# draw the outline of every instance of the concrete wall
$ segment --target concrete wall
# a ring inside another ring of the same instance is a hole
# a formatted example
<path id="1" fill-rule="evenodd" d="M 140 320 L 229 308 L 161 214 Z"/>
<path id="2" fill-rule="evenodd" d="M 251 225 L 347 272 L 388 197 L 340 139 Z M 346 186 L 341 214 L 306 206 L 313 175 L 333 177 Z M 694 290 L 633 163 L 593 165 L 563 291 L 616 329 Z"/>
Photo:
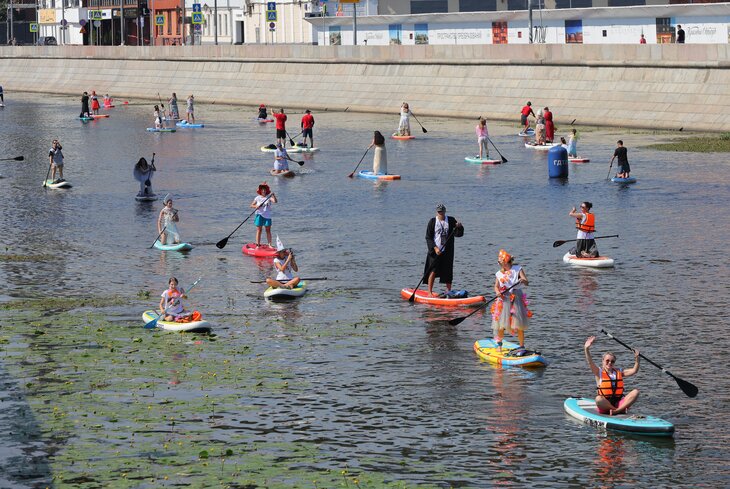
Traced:
<path id="1" fill-rule="evenodd" d="M 0 47 L 0 72 L 7 99 L 12 100 L 12 90 L 74 94 L 93 89 L 117 98 L 141 98 L 174 91 L 182 97 L 194 92 L 197 102 L 220 102 L 302 108 L 394 113 L 405 99 L 419 116 L 435 115 L 499 119 L 517 121 L 519 110 L 528 99 L 536 109 L 548 105 L 558 121 L 585 124 L 711 131 L 730 131 L 730 45 L 526 45 L 392 46 L 318 46 L 280 45 L 270 46 L 120 47 L 64 46 L 50 47 Z"/>

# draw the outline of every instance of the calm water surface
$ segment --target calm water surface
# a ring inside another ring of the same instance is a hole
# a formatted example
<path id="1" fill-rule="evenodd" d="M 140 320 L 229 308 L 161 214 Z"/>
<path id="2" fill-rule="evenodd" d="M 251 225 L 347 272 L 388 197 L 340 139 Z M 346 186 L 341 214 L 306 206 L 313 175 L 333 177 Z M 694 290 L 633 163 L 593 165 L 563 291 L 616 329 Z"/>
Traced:
<path id="1" fill-rule="evenodd" d="M 1 162 L 0 243 L 9 254 L 54 254 L 50 264 L 0 262 L 0 293 L 4 300 L 47 294 L 63 296 L 110 295 L 134 296 L 139 290 L 151 290 L 150 308 L 172 274 L 185 285 L 204 277 L 190 300 L 214 323 L 218 350 L 233 352 L 245 344 L 275 367 L 292 373 L 291 383 L 307 384 L 296 399 L 254 397 L 240 402 L 261 407 L 257 413 L 220 413 L 225 419 L 244 416 L 260 430 L 253 440 L 314 440 L 322 454 L 317 466 L 381 472 L 411 485 L 545 487 L 720 487 L 729 485 L 726 350 L 728 346 L 727 211 L 730 183 L 726 154 L 659 153 L 640 146 L 669 136 L 636 132 L 584 131 L 578 148 L 592 163 L 571 166 L 568 181 L 549 181 L 544 153 L 525 149 L 514 126 L 490 124 L 493 139 L 510 163 L 489 168 L 464 163 L 463 157 L 474 153 L 474 121 L 421 119 L 429 132 L 409 142 L 387 141 L 389 171 L 403 175 L 402 181 L 379 183 L 347 178 L 372 138 L 373 129 L 390 134 L 399 117 L 342 113 L 316 113 L 315 142 L 323 151 L 307 158 L 296 179 L 279 180 L 267 175 L 273 158 L 258 148 L 272 141 L 274 128 L 251 123 L 252 109 L 199 103 L 196 115 L 207 128 L 160 135 L 144 132 L 152 123 L 151 104 L 115 108 L 110 119 L 84 124 L 75 119 L 79 109 L 76 97 L 6 95 L 6 108 L 0 110 L 1 157 L 26 156 L 25 163 Z M 465 225 L 465 236 L 457 241 L 454 286 L 476 293 L 490 291 L 499 248 L 507 249 L 527 271 L 533 317 L 526 341 L 552 362 L 543 372 L 496 368 L 478 361 L 471 344 L 491 334 L 487 315 L 478 314 L 454 328 L 443 321 L 464 313 L 403 302 L 398 290 L 417 284 L 425 256 L 425 226 L 439 200 Z M 593 381 L 581 351 L 587 335 L 599 334 L 594 356 L 611 348 L 622 366 L 630 366 L 632 354 L 597 332 L 604 327 L 701 390 L 697 399 L 686 399 L 674 381 L 646 362 L 628 384 L 643 391 L 635 412 L 663 417 L 676 424 L 675 440 L 655 440 L 600 433 L 564 415 L 561 402 L 569 395 L 593 396 Z M 311 295 L 284 306 L 265 303 L 262 286 L 249 283 L 270 274 L 270 263 L 242 256 L 239 247 L 254 237 L 252 222 L 245 224 L 222 251 L 213 246 L 247 215 L 258 184 L 267 179 L 278 196 L 273 228 L 287 246 L 294 247 L 303 276 L 327 276 L 329 280 L 311 283 Z M 0 420 L 7 428 L 0 456 L 0 486 L 39 487 L 49 479 L 55 446 L 37 437 L 12 437 L 19 421 L 42 424 L 22 401 L 21 379 L 13 378 L 3 364 L 0 358 Z M 155 192 L 172 194 L 181 216 L 180 235 L 197 247 L 187 255 L 150 250 L 161 203 L 136 204 L 132 167 L 139 157 L 156 153 Z M 552 241 L 576 237 L 569 209 L 583 200 L 593 201 L 599 234 L 621 234 L 619 239 L 599 240 L 600 251 L 618 260 L 615 270 L 587 270 L 568 267 L 560 260 L 569 247 L 552 248 Z M 40 188 L 48 167 L 47 148 L 54 137 L 62 141 L 71 191 L 57 191 Z M 625 140 L 637 185 L 623 186 L 605 182 L 610 157 L 618 138 Z M 110 313 L 123 336 L 142 335 L 139 309 L 117 308 Z M 14 476 L 10 467 L 32 456 L 36 464 L 22 476 Z M 99 439 L 97 452 L 111 456 L 113 442 Z M 236 435 L 231 430 L 217 433 L 222 440 Z M 178 395 L 194 395 L 182 383 Z M 298 114 L 290 116 L 290 126 L 298 127 Z M 344 324 L 360 324 L 342 334 Z M 369 154 L 360 169 L 372 165 Z"/>

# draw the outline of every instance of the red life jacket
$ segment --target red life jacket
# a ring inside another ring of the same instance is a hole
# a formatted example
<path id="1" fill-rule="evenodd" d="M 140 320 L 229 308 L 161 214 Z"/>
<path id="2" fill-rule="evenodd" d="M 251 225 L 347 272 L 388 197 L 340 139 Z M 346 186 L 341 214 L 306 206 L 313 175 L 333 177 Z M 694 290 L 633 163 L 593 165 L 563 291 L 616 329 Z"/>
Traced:
<path id="1" fill-rule="evenodd" d="M 585 212 L 586 218 L 585 223 L 581 223 L 581 219 L 579 218 L 576 219 L 576 228 L 581 231 L 588 233 L 595 233 L 595 215 L 589 212 Z"/>
<path id="2" fill-rule="evenodd" d="M 615 370 L 616 375 L 616 379 L 612 380 L 604 369 L 601 369 L 600 383 L 597 388 L 598 394 L 608 399 L 615 398 L 619 398 L 623 397 L 624 390 L 623 373 L 619 370 Z"/>

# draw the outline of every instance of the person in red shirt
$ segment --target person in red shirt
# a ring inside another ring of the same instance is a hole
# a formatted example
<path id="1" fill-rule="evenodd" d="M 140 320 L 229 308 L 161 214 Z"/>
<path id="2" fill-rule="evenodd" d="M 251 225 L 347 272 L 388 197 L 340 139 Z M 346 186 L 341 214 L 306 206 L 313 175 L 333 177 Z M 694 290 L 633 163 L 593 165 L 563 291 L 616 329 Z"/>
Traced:
<path id="1" fill-rule="evenodd" d="M 287 138 L 285 125 L 287 118 L 282 107 L 279 112 L 273 111 L 273 116 L 276 122 L 275 124 L 276 130 L 276 137 L 277 143 L 280 143 L 285 148 Z"/>
<path id="2" fill-rule="evenodd" d="M 532 102 L 528 101 L 521 111 L 521 123 L 523 126 L 522 134 L 526 134 L 530 127 L 528 116 L 531 115 L 534 117 L 536 117 L 534 112 L 531 107 L 531 103 Z"/>
<path id="3" fill-rule="evenodd" d="M 545 120 L 545 138 L 547 143 L 552 143 L 554 138 L 554 134 L 555 128 L 553 120 L 553 115 L 550 111 L 548 107 L 545 107 L 543 111 L 543 116 Z"/>
<path id="4" fill-rule="evenodd" d="M 311 114 L 311 110 L 307 109 L 304 116 L 302 117 L 301 122 L 302 136 L 305 147 L 307 143 L 307 138 L 309 138 L 309 146 L 310 148 L 314 147 L 313 140 L 313 134 L 312 130 L 315 123 L 314 117 Z"/>
<path id="5" fill-rule="evenodd" d="M 646 44 L 647 42 L 645 37 L 644 34 L 641 34 L 640 40 L 640 44 Z"/>

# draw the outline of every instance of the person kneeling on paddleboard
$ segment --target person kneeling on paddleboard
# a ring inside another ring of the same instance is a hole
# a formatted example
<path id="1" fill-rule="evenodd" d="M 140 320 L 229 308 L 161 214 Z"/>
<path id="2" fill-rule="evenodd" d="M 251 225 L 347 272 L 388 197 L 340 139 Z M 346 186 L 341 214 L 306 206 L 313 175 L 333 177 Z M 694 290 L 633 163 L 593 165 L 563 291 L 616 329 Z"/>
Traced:
<path id="1" fill-rule="evenodd" d="M 193 313 L 185 311 L 182 303 L 182 299 L 186 299 L 187 297 L 183 288 L 178 286 L 178 280 L 174 277 L 170 277 L 168 284 L 168 288 L 161 295 L 161 299 L 159 307 L 165 321 L 186 322 Z"/>
<path id="2" fill-rule="evenodd" d="M 569 251 L 569 253 L 579 258 L 594 258 L 599 256 L 594 237 L 595 227 L 595 215 L 589 211 L 592 209 L 592 203 L 585 201 L 580 206 L 580 212 L 576 212 L 575 206 L 568 215 L 576 219 L 577 237 L 576 246 Z"/>
<path id="3" fill-rule="evenodd" d="M 285 173 L 289 171 L 288 160 L 291 160 L 286 150 L 280 142 L 277 141 L 275 153 L 274 151 L 275 157 L 274 168 L 272 173 L 274 174 Z"/>
<path id="4" fill-rule="evenodd" d="M 179 221 L 178 210 L 173 208 L 173 201 L 171 196 L 168 193 L 163 200 L 164 206 L 158 217 L 157 229 L 160 236 L 160 243 L 165 244 L 176 244 L 180 243 L 180 237 L 176 225 Z M 172 238 L 172 243 L 168 243 L 168 238 Z"/>
<path id="5" fill-rule="evenodd" d="M 498 256 L 498 262 L 502 268 L 495 274 L 494 290 L 498 298 L 491 306 L 492 326 L 497 350 L 501 352 L 504 331 L 509 330 L 512 335 L 517 334 L 519 341 L 519 349 L 524 350 L 524 333 L 527 328 L 532 312 L 527 309 L 528 304 L 527 297 L 521 289 L 521 284 L 530 285 L 524 271 L 521 266 L 513 265 L 514 258 L 502 248 Z M 509 290 L 509 296 L 504 295 Z"/>
<path id="6" fill-rule="evenodd" d="M 285 248 L 277 235 L 276 241 L 277 247 L 277 256 L 273 259 L 274 266 L 277 271 L 276 279 L 267 278 L 266 283 L 273 288 L 277 288 L 292 289 L 298 285 L 300 281 L 299 276 L 294 276 L 294 272 L 298 272 L 298 266 L 296 263 L 293 250 Z"/>
<path id="7" fill-rule="evenodd" d="M 615 368 L 616 357 L 612 352 L 606 352 L 603 356 L 600 368 L 593 362 L 590 350 L 596 336 L 591 336 L 585 341 L 584 350 L 585 356 L 589 366 L 594 375 L 597 386 L 596 406 L 600 414 L 616 415 L 626 413 L 629 407 L 637 401 L 639 396 L 639 389 L 634 389 L 628 395 L 624 395 L 624 378 L 635 375 L 639 370 L 639 349 L 634 350 L 635 365 L 631 368 L 624 370 Z"/>
<path id="8" fill-rule="evenodd" d="M 265 105 L 266 104 L 261 104 L 258 110 L 258 114 L 257 118 L 260 119 L 266 119 L 268 118 L 267 109 Z"/>

